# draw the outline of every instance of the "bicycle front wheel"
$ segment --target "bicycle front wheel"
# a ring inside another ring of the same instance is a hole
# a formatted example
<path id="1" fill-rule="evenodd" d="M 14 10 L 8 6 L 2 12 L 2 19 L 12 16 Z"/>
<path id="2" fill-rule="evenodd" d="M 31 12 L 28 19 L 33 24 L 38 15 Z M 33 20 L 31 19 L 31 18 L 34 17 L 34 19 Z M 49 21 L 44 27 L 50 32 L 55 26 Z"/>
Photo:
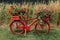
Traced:
<path id="1" fill-rule="evenodd" d="M 50 24 L 47 22 L 43 23 L 45 24 L 38 24 L 40 25 L 36 24 L 35 26 L 35 30 L 37 34 L 40 34 L 40 32 L 48 34 L 50 31 Z"/>
<path id="2" fill-rule="evenodd" d="M 22 34 L 24 31 L 24 27 L 23 29 L 24 23 L 21 21 L 12 21 L 10 25 L 10 29 L 13 34 Z"/>

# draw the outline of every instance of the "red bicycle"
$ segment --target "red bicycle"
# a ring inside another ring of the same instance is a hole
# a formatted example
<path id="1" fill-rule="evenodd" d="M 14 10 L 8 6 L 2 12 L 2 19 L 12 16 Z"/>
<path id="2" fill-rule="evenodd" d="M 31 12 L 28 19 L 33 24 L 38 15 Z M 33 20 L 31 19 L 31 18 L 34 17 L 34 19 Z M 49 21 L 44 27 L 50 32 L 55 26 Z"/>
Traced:
<path id="1" fill-rule="evenodd" d="M 35 25 L 35 27 L 34 28 L 36 33 L 39 34 L 40 34 L 40 31 L 43 30 L 43 29 L 47 31 L 44 33 L 48 34 L 50 30 L 50 25 L 46 20 L 45 22 L 45 18 L 47 20 L 50 18 L 48 17 L 43 18 L 43 20 L 41 20 L 38 18 L 31 18 L 27 20 L 28 19 L 24 16 L 23 15 L 21 19 L 21 16 L 19 16 L 16 14 L 14 15 L 12 15 L 11 18 L 12 22 L 10 24 L 10 29 L 13 34 L 20 34 L 24 33 L 24 36 L 26 36 L 26 32 L 29 31 L 31 31 L 30 27 L 31 28 L 34 23 Z M 30 21 L 33 20 L 32 23 L 28 24 L 27 25 L 27 21 Z M 37 17 L 39 17 L 38 14 Z M 23 20 L 22 21 L 22 19 L 23 19 Z M 40 29 L 41 29 L 42 30 L 40 30 Z"/>

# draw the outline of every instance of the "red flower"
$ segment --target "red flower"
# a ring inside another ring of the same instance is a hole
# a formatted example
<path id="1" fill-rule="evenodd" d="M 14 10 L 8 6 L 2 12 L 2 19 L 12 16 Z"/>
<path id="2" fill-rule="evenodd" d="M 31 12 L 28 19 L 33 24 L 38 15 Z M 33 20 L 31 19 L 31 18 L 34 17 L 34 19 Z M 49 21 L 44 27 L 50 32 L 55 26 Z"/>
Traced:
<path id="1" fill-rule="evenodd" d="M 9 6 L 12 8 L 14 8 L 14 6 Z"/>
<path id="2" fill-rule="evenodd" d="M 43 20 L 47 21 L 45 20 L 49 20 L 49 17 L 47 17 L 43 19 Z"/>
<path id="3" fill-rule="evenodd" d="M 26 8 L 24 8 L 25 13 L 26 12 Z"/>
<path id="4" fill-rule="evenodd" d="M 19 10 L 16 10 L 16 12 L 19 12 Z"/>
<path id="5" fill-rule="evenodd" d="M 22 13 L 22 10 L 19 11 Z"/>
<path id="6" fill-rule="evenodd" d="M 9 10 L 9 13 L 12 13 L 12 10 Z"/>

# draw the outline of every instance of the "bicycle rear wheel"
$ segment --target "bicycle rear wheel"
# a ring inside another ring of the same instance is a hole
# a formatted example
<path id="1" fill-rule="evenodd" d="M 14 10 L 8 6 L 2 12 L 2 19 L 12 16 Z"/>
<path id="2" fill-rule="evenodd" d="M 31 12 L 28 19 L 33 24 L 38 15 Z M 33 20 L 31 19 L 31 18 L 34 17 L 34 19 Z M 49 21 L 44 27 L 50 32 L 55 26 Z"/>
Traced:
<path id="1" fill-rule="evenodd" d="M 48 34 L 50 31 L 50 24 L 47 22 L 43 23 L 45 24 L 39 24 L 39 27 L 37 23 L 35 26 L 35 30 L 37 34 L 40 34 L 40 32 Z"/>
<path id="2" fill-rule="evenodd" d="M 12 21 L 10 25 L 10 31 L 14 34 L 22 34 L 24 31 L 24 27 L 23 29 L 24 23 L 21 21 Z"/>

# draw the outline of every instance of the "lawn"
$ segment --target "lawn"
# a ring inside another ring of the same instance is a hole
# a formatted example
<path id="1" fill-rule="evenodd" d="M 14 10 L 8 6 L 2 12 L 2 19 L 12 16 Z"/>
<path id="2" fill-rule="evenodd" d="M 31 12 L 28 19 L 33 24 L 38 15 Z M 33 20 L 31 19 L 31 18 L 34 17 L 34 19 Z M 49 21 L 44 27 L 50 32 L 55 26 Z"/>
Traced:
<path id="1" fill-rule="evenodd" d="M 9 10 L 11 11 L 11 8 L 10 7 L 12 4 L 13 6 L 18 6 L 17 3 L 10 4 L 10 3 L 0 3 L 0 25 L 3 25 L 3 26 L 0 26 L 0 40 L 60 40 L 60 28 L 58 28 L 58 26 L 54 26 L 53 29 L 51 25 L 51 30 L 50 31 L 49 34 L 46 35 L 46 34 L 44 34 L 44 32 L 41 33 L 40 35 L 37 35 L 33 29 L 32 32 L 27 32 L 27 36 L 25 38 L 23 34 L 20 35 L 15 35 L 11 33 L 11 31 L 10 31 L 9 26 L 7 26 L 3 24 L 9 24 L 11 22 L 11 18 L 10 18 L 11 17 L 11 13 L 9 13 Z M 35 14 L 39 12 L 39 9 L 41 11 L 42 8 L 46 9 L 45 8 L 52 12 L 52 17 L 51 18 L 52 18 L 52 25 L 54 24 L 55 25 L 56 23 L 59 23 L 59 21 L 60 19 L 59 18 L 60 18 L 59 13 L 60 13 L 60 1 L 53 2 L 53 1 L 50 2 L 49 3 L 47 6 L 46 4 L 42 4 L 42 3 L 36 3 L 33 6 L 30 2 L 25 5 L 25 3 L 22 4 L 22 5 L 20 4 L 21 8 L 25 8 L 26 5 L 26 9 L 32 10 L 33 11 L 32 14 L 30 13 L 30 11 L 27 11 L 27 13 L 29 13 L 29 15 L 28 16 L 30 16 L 28 18 L 32 16 L 33 19 L 35 16 Z M 28 4 L 30 4 L 29 6 Z M 18 7 L 20 9 L 20 7 Z M 37 12 L 35 13 L 35 12 Z M 33 10 L 32 9 L 33 9 Z M 47 11 L 48 12 L 48 11 Z M 30 15 L 31 14 L 31 15 Z M 57 21 L 58 21 L 58 22 Z M 59 27 L 60 27 L 60 26 Z"/>
<path id="2" fill-rule="evenodd" d="M 60 40 L 60 29 L 58 28 L 51 28 L 51 30 L 49 34 L 47 35 L 42 32 L 40 35 L 37 35 L 34 30 L 32 32 L 28 32 L 26 37 L 23 36 L 23 34 L 19 35 L 15 35 L 10 32 L 9 27 L 10 26 L 0 26 L 0 40 Z"/>

